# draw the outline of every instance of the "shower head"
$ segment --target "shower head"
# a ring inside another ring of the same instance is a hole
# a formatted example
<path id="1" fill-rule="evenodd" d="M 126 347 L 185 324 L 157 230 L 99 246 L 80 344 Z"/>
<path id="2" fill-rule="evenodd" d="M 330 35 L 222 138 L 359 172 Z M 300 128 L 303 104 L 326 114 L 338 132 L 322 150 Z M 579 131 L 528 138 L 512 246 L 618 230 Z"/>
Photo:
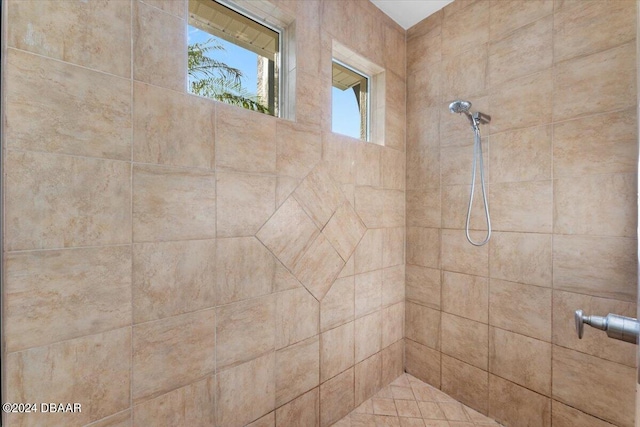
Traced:
<path id="1" fill-rule="evenodd" d="M 453 113 L 467 113 L 470 109 L 472 104 L 470 102 L 462 100 L 456 100 L 452 102 L 451 102 L 449 106 L 449 110 Z"/>
<path id="2" fill-rule="evenodd" d="M 463 100 L 455 100 L 449 104 L 449 109 L 451 113 L 465 114 L 467 117 L 474 130 L 479 131 L 479 124 L 488 124 L 492 118 L 489 115 L 479 112 L 470 113 L 470 109 L 472 105 L 471 102 Z"/>
<path id="3" fill-rule="evenodd" d="M 469 111 L 472 105 L 469 101 L 459 100 L 455 100 L 449 104 L 449 109 L 451 113 L 457 113 L 461 114 L 463 113 L 468 117 L 469 121 L 474 128 L 475 129 L 476 124 L 473 119 Z"/>

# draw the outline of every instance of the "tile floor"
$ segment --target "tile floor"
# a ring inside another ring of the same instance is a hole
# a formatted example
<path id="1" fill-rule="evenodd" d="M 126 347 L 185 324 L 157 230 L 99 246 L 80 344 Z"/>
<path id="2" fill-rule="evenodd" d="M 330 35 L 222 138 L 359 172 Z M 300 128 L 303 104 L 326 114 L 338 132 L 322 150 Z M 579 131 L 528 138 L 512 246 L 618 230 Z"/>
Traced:
<path id="1" fill-rule="evenodd" d="M 341 420 L 332 427 L 499 427 L 500 424 L 457 401 L 441 391 L 408 374 L 403 374 L 391 384 L 381 390 L 374 396 L 362 404 Z"/>

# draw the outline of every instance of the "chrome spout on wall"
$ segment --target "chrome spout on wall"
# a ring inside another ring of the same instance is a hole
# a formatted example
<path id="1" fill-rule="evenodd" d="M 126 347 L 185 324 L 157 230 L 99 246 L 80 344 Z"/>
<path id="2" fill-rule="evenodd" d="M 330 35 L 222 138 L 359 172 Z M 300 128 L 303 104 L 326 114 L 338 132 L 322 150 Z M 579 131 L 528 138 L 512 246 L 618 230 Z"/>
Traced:
<path id="1" fill-rule="evenodd" d="M 583 310 L 576 310 L 574 315 L 575 319 L 576 331 L 580 340 L 584 333 L 584 324 L 590 325 L 594 328 L 606 331 L 608 337 L 632 343 L 637 344 L 640 331 L 640 323 L 637 319 L 609 313 L 606 317 L 584 315 Z"/>

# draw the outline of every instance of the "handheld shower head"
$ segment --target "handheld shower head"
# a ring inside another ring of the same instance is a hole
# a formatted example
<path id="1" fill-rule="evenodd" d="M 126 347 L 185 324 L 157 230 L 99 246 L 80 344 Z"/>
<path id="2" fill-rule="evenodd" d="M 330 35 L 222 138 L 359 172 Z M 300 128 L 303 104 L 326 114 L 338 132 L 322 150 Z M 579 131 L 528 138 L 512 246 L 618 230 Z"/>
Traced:
<path id="1" fill-rule="evenodd" d="M 471 125 L 475 127 L 476 125 L 469 111 L 471 107 L 471 102 L 462 100 L 456 100 L 451 102 L 449 106 L 450 113 L 456 113 L 460 114 L 464 113 L 470 121 Z"/>
<path id="2" fill-rule="evenodd" d="M 451 102 L 449 106 L 449 109 L 451 113 L 468 113 L 472 105 L 469 101 L 460 100 L 456 100 L 452 102 Z"/>
<path id="3" fill-rule="evenodd" d="M 449 104 L 449 109 L 451 113 L 465 114 L 467 117 L 474 130 L 478 130 L 480 124 L 488 124 L 492 118 L 489 115 L 479 112 L 470 113 L 471 102 L 463 100 L 455 100 Z"/>

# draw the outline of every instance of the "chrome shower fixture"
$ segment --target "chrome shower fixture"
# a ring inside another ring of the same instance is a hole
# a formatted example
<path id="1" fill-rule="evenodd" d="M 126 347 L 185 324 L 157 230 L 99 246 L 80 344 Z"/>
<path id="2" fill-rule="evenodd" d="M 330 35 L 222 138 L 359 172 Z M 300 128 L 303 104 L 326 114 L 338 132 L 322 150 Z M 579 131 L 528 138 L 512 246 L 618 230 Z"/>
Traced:
<path id="1" fill-rule="evenodd" d="M 469 101 L 459 100 L 457 100 L 450 103 L 449 108 L 452 113 L 467 113 L 472 105 Z"/>
<path id="2" fill-rule="evenodd" d="M 449 109 L 451 113 L 465 114 L 469 120 L 473 128 L 476 129 L 481 124 L 488 124 L 492 118 L 488 115 L 480 112 L 470 113 L 470 109 L 472 105 L 471 102 L 463 100 L 455 100 L 449 104 Z"/>
<path id="3" fill-rule="evenodd" d="M 449 109 L 451 113 L 465 114 L 471 123 L 474 133 L 474 148 L 471 187 L 465 229 L 467 241 L 475 246 L 483 246 L 488 242 L 491 236 L 491 223 L 485 185 L 483 158 L 480 130 L 480 125 L 489 123 L 491 119 L 489 115 L 479 112 L 470 113 L 471 102 L 462 100 L 455 100 L 449 104 Z M 473 241 L 470 235 L 470 222 L 476 179 L 477 163 L 479 163 L 480 177 L 487 229 L 487 233 L 486 238 L 479 242 Z"/>

